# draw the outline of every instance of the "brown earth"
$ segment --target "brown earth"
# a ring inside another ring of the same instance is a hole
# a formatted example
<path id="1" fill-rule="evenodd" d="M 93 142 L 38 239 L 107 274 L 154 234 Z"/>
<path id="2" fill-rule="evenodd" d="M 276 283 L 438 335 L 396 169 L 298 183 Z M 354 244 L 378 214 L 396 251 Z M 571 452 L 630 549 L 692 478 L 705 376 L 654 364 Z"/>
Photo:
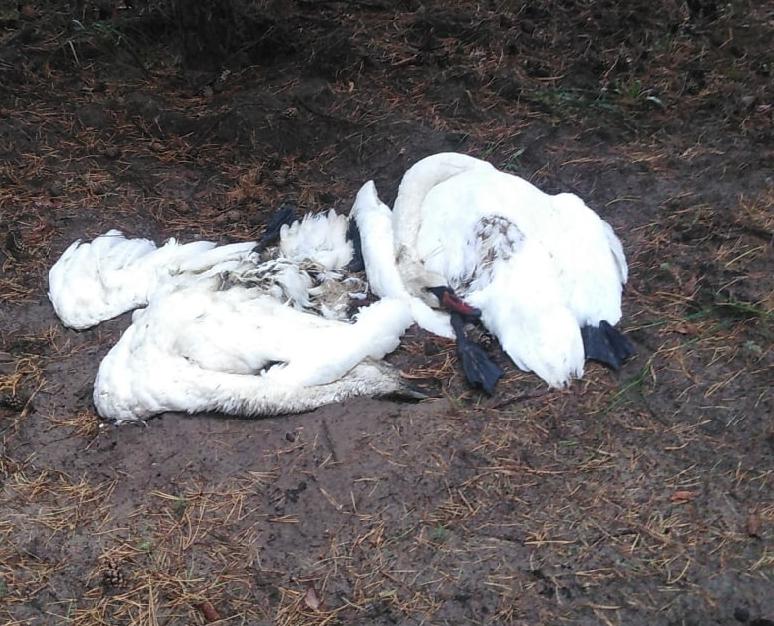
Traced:
<path id="1" fill-rule="evenodd" d="M 88 2 L 77 24 L 63 2 L 29 3 L 0 12 L 0 403 L 0 622 L 5 624 L 142 625 L 245 624 L 620 624 L 685 625 L 774 623 L 774 424 L 772 420 L 772 231 L 774 224 L 772 57 L 773 10 L 764 2 L 633 2 L 553 0 L 503 2 L 321 1 L 258 3 L 200 41 L 188 37 L 183 65 L 177 21 L 165 3 L 143 2 L 101 20 Z M 389 202 L 406 167 L 422 156 L 442 150 L 465 151 L 531 180 L 548 191 L 571 190 L 586 199 L 621 234 L 631 265 L 623 325 L 640 353 L 618 375 L 594 365 L 568 391 L 553 391 L 511 366 L 492 399 L 463 387 L 450 343 L 413 331 L 393 359 L 438 398 L 415 405 L 363 399 L 301 415 L 255 421 L 167 414 L 138 428 L 101 425 L 91 405 L 91 386 L 99 361 L 127 324 L 126 316 L 80 334 L 61 327 L 46 298 L 46 271 L 71 241 L 117 227 L 133 235 L 249 241 L 281 202 L 294 202 L 304 210 L 348 210 L 359 184 L 372 177 Z"/>

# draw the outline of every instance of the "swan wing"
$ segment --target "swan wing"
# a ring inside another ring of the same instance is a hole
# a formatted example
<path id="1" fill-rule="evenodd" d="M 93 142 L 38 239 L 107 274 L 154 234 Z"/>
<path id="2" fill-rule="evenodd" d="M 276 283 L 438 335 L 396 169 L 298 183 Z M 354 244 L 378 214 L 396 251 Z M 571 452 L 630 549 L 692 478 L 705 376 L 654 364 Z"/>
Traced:
<path id="1" fill-rule="evenodd" d="M 219 246 L 207 241 L 180 244 L 172 238 L 160 248 L 148 239 L 127 239 L 119 231 L 111 230 L 89 243 L 74 242 L 62 255 L 49 272 L 49 297 L 57 314 L 66 326 L 77 329 L 84 329 L 138 307 L 146 305 L 150 297 L 163 286 L 197 279 L 198 275 L 210 270 L 220 271 L 218 266 L 242 261 L 250 255 L 256 243 L 248 242 Z"/>
<path id="2" fill-rule="evenodd" d="M 353 244 L 347 239 L 348 220 L 346 215 L 339 215 L 332 209 L 326 213 L 308 214 L 301 220 L 294 222 L 290 225 L 283 225 L 280 231 L 280 252 L 285 258 L 296 261 L 311 260 L 330 270 L 343 268 L 351 261 L 353 254 Z"/>
<path id="3" fill-rule="evenodd" d="M 49 297 L 56 313 L 66 326 L 76 329 L 84 329 L 145 303 L 147 282 L 136 269 L 142 260 L 156 251 L 156 245 L 148 239 L 128 239 L 117 230 L 111 230 L 88 243 L 82 243 L 79 239 L 69 246 L 49 271 Z"/>

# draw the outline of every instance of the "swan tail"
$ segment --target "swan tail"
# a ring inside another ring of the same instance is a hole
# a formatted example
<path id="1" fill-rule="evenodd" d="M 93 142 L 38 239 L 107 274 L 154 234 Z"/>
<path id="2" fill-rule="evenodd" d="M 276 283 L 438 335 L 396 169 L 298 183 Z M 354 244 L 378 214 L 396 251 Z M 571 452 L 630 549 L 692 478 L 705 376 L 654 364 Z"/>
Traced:
<path id="1" fill-rule="evenodd" d="M 295 261 L 310 260 L 319 264 L 330 270 L 343 268 L 352 260 L 353 248 L 352 243 L 347 240 L 348 218 L 344 215 L 339 215 L 332 209 L 326 213 L 308 214 L 301 220 L 280 227 L 280 249 L 283 256 Z"/>
<path id="2" fill-rule="evenodd" d="M 585 325 L 581 330 L 586 359 L 600 362 L 618 371 L 626 360 L 635 355 L 636 351 L 631 341 L 622 333 L 616 329 L 603 319 L 598 326 Z"/>

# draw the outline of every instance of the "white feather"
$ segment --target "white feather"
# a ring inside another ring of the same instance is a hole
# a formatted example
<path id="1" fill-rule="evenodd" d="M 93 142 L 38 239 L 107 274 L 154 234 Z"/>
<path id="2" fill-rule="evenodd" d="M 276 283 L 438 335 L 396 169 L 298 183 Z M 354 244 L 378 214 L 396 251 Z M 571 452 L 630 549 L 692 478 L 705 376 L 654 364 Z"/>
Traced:
<path id="1" fill-rule="evenodd" d="M 205 241 L 182 244 L 171 238 L 160 249 L 148 239 L 127 239 L 118 230 L 111 230 L 89 243 L 73 242 L 49 271 L 49 297 L 57 314 L 66 326 L 76 329 L 85 329 L 130 310 L 146 305 L 151 295 L 157 290 L 171 283 L 177 283 L 186 275 L 195 275 L 220 264 L 245 260 L 255 246 L 254 242 L 240 243 L 217 247 L 215 243 Z"/>
<path id="2" fill-rule="evenodd" d="M 288 259 L 297 261 L 304 260 L 313 260 L 328 269 L 339 269 L 344 267 L 351 261 L 353 253 L 352 243 L 347 238 L 348 218 L 344 215 L 337 215 L 332 208 L 328 213 L 307 214 L 301 221 L 297 221 L 290 225 L 283 225 L 280 232 L 280 251 L 282 256 Z"/>

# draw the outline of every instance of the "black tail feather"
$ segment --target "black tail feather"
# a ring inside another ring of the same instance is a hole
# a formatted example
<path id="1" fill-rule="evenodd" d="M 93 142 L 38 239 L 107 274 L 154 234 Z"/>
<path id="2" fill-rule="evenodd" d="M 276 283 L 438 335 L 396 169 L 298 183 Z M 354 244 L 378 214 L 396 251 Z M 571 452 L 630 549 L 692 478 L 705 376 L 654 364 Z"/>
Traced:
<path id="1" fill-rule="evenodd" d="M 279 238 L 281 227 L 286 224 L 290 224 L 297 219 L 296 209 L 292 206 L 283 206 L 276 210 L 269 220 L 262 236 L 258 242 L 257 250 L 260 251 L 273 244 Z"/>
<path id="2" fill-rule="evenodd" d="M 504 373 L 502 369 L 493 361 L 482 347 L 468 338 L 465 333 L 464 327 L 465 321 L 464 316 L 454 311 L 451 315 L 451 322 L 455 332 L 457 342 L 456 347 L 457 354 L 467 381 L 473 386 L 480 386 L 487 394 L 492 395 L 497 383 Z"/>
<path id="3" fill-rule="evenodd" d="M 605 364 L 614 369 L 619 369 L 626 360 L 636 354 L 636 350 L 630 340 L 606 321 L 602 320 L 598 326 L 585 325 L 581 330 L 586 360 L 594 360 Z"/>
<path id="4" fill-rule="evenodd" d="M 360 272 L 365 270 L 364 260 L 362 254 L 362 246 L 360 232 L 354 219 L 350 219 L 349 222 L 347 234 L 347 239 L 351 240 L 353 245 L 353 257 L 346 269 L 351 272 Z"/>

